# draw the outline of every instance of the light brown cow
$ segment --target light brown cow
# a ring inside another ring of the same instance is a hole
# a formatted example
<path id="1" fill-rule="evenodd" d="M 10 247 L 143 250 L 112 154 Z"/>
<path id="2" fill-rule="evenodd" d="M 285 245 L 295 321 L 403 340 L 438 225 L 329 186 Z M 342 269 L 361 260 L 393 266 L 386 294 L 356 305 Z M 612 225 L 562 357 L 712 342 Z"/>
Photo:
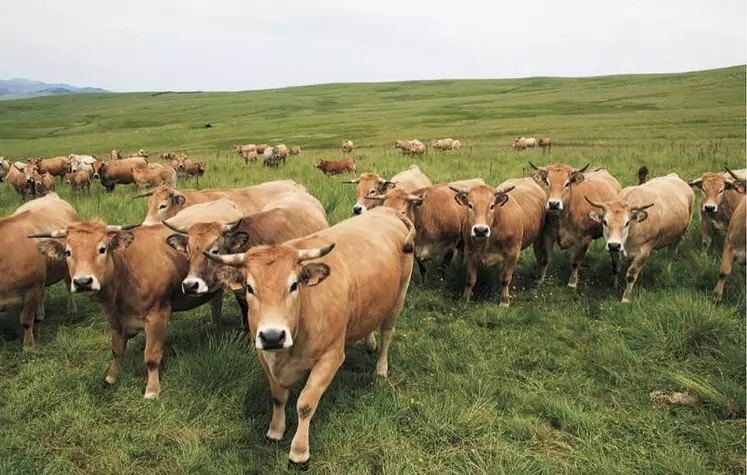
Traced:
<path id="1" fill-rule="evenodd" d="M 55 192 L 56 186 L 55 178 L 49 173 L 45 173 L 41 174 L 34 174 L 34 184 L 35 196 L 38 197 L 44 196 L 50 193 Z"/>
<path id="2" fill-rule="evenodd" d="M 35 343 L 33 332 L 34 320 L 41 321 L 45 318 L 44 301 L 45 287 L 53 285 L 66 277 L 66 269 L 64 263 L 48 264 L 36 248 L 42 250 L 49 244 L 45 241 L 37 243 L 27 238 L 27 235 L 40 232 L 56 226 L 65 226 L 80 219 L 75 210 L 54 192 L 44 197 L 30 201 L 17 209 L 11 216 L 0 218 L 0 232 L 3 237 L 3 244 L 0 248 L 0 308 L 20 307 L 20 322 L 24 329 L 23 346 L 31 346 Z M 74 302 L 68 294 L 68 311 L 74 311 Z"/>
<path id="3" fill-rule="evenodd" d="M 461 147 L 461 142 L 458 140 L 454 140 L 452 147 L 453 150 L 459 150 Z"/>
<path id="4" fill-rule="evenodd" d="M 356 204 L 353 207 L 353 214 L 360 214 L 379 205 L 381 200 L 371 199 L 375 196 L 385 194 L 389 189 L 398 188 L 407 192 L 413 192 L 433 185 L 429 178 L 421 172 L 419 167 L 413 164 L 406 170 L 397 174 L 388 180 L 374 173 L 365 173 L 356 179 L 344 182 L 349 183 L 356 184 L 357 188 Z"/>
<path id="5" fill-rule="evenodd" d="M 203 176 L 206 170 L 206 163 L 204 160 L 200 161 L 193 161 L 187 158 L 185 158 L 181 163 L 183 172 L 185 175 L 199 178 L 199 177 Z"/>
<path id="6" fill-rule="evenodd" d="M 161 222 L 174 216 L 182 209 L 188 206 L 217 200 L 223 198 L 231 199 L 239 206 L 244 216 L 261 211 L 268 202 L 284 194 L 305 191 L 305 187 L 291 180 L 279 180 L 242 188 L 216 189 L 197 190 L 191 189 L 178 191 L 166 186 L 161 186 L 151 191 L 138 195 L 138 197 L 149 196 L 148 211 L 142 225 L 151 225 Z"/>
<path id="7" fill-rule="evenodd" d="M 724 287 L 726 282 L 732 271 L 733 260 L 736 258 L 743 266 L 747 260 L 747 196 L 745 196 L 745 190 L 747 187 L 747 179 L 745 179 L 744 174 L 735 173 L 727 169 L 727 172 L 734 181 L 736 190 L 742 194 L 740 201 L 735 211 L 731 216 L 725 240 L 719 276 L 717 283 L 713 291 L 713 297 L 716 302 L 721 302 L 723 299 Z"/>
<path id="8" fill-rule="evenodd" d="M 343 154 L 349 153 L 353 153 L 355 149 L 355 147 L 354 143 L 350 140 L 345 140 L 341 141 L 341 149 Z"/>
<path id="9" fill-rule="evenodd" d="M 244 152 L 243 156 L 245 160 L 245 164 L 251 163 L 255 163 L 258 159 L 258 155 L 255 149 L 250 151 L 245 153 Z"/>
<path id="10" fill-rule="evenodd" d="M 86 193 L 90 193 L 91 177 L 88 172 L 80 170 L 81 171 L 68 173 L 65 176 L 65 182 L 71 185 L 72 191 L 85 191 Z"/>
<path id="11" fill-rule="evenodd" d="M 119 160 L 123 158 L 121 153 L 119 150 L 113 149 L 111 152 L 110 156 L 111 160 Z"/>
<path id="12" fill-rule="evenodd" d="M 297 401 L 298 426 L 290 448 L 289 459 L 292 464 L 303 466 L 309 462 L 309 426 L 320 400 L 345 358 L 345 342 L 363 339 L 378 327 L 381 331 L 381 349 L 375 371 L 384 378 L 388 375 L 388 352 L 395 326 L 406 296 L 412 270 L 413 226 L 404 216 L 391 209 L 381 208 L 341 222 L 326 230 L 280 245 L 255 247 L 246 253 L 221 256 L 205 253 L 209 258 L 241 270 L 225 269 L 222 280 L 232 289 L 244 289 L 249 309 L 248 316 L 258 356 L 269 382 L 273 400 L 273 415 L 266 437 L 271 440 L 281 440 L 286 429 L 285 408 L 289 390 L 298 380 L 310 374 Z"/>
<path id="13" fill-rule="evenodd" d="M 536 138 L 532 137 L 526 137 L 520 136 L 516 138 L 511 146 L 515 150 L 522 151 L 528 148 L 534 148 L 537 146 L 537 142 Z"/>
<path id="14" fill-rule="evenodd" d="M 141 166 L 147 167 L 148 163 L 144 157 L 134 157 L 113 161 L 104 162 L 99 169 L 99 175 L 101 183 L 109 193 L 114 190 L 116 184 L 130 184 L 134 182 L 134 178 L 132 170 L 136 167 Z"/>
<path id="15" fill-rule="evenodd" d="M 35 197 L 35 182 L 34 177 L 38 174 L 38 170 L 33 164 L 21 162 L 14 162 L 10 168 L 8 173 L 6 179 L 20 196 L 21 196 L 24 201 L 27 197 Z"/>
<path id="16" fill-rule="evenodd" d="M 552 145 L 552 141 L 551 137 L 542 137 L 544 138 L 540 138 L 538 142 L 538 146 L 543 149 L 551 149 Z"/>
<path id="17" fill-rule="evenodd" d="M 256 151 L 257 145 L 253 144 L 246 144 L 242 145 L 234 145 L 234 147 L 239 155 L 244 156 L 244 154 L 252 151 Z"/>
<path id="18" fill-rule="evenodd" d="M 630 302 L 633 296 L 633 287 L 652 250 L 666 247 L 675 252 L 690 222 L 695 200 L 693 189 L 674 172 L 666 176 L 654 178 L 641 185 L 627 187 L 620 191 L 614 200 L 600 203 L 585 197 L 588 203 L 599 210 L 589 212 L 589 218 L 602 225 L 607 250 L 633 259 L 627 271 L 627 286 L 622 298 L 622 302 Z"/>
<path id="19" fill-rule="evenodd" d="M 341 160 L 328 160 L 320 159 L 316 161 L 314 167 L 320 169 L 326 176 L 331 176 L 347 172 L 356 173 L 356 163 L 355 158 L 351 156 L 348 156 Z"/>
<path id="20" fill-rule="evenodd" d="M 289 148 L 288 152 L 289 156 L 296 156 L 300 155 L 302 150 L 301 149 L 299 146 L 293 146 Z"/>
<path id="21" fill-rule="evenodd" d="M 69 158 L 65 156 L 56 157 L 47 159 L 34 158 L 29 161 L 36 166 L 41 174 L 49 173 L 54 176 L 62 177 L 66 173 L 70 171 L 71 167 Z"/>
<path id="22" fill-rule="evenodd" d="M 592 240 L 602 237 L 602 225 L 591 219 L 588 214 L 595 209 L 583 197 L 600 202 L 613 200 L 621 189 L 619 182 L 605 169 L 599 168 L 586 172 L 589 164 L 579 170 L 568 165 L 558 164 L 538 168 L 530 162 L 530 166 L 535 169 L 533 177 L 540 186 L 546 187 L 547 201 L 545 208 L 547 213 L 543 248 L 553 248 L 552 241 L 556 241 L 563 250 L 576 246 L 571 259 L 571 274 L 567 286 L 574 289 L 578 286 L 579 267 Z M 618 253 L 611 252 L 613 274 L 617 274 Z"/>
<path id="23" fill-rule="evenodd" d="M 140 190 L 154 188 L 163 185 L 176 188 L 177 176 L 176 170 L 170 166 L 163 166 L 154 169 L 146 166 L 132 168 L 132 171 L 134 180 Z"/>
<path id="24" fill-rule="evenodd" d="M 699 211 L 701 239 L 704 251 L 707 251 L 711 244 L 714 234 L 727 230 L 732 215 L 744 197 L 736 190 L 737 184 L 728 172 L 723 173 L 704 173 L 701 177 L 687 182 L 692 187 L 699 188 L 703 194 L 703 200 Z M 747 174 L 747 169 L 733 171 L 738 177 Z"/>
<path id="25" fill-rule="evenodd" d="M 542 236 L 545 215 L 544 206 L 546 199 L 544 191 L 530 178 L 508 180 L 495 189 L 487 185 L 474 186 L 468 191 L 452 187 L 456 202 L 467 209 L 467 219 L 463 222 L 462 237 L 464 241 L 465 261 L 467 265 L 467 276 L 463 296 L 464 301 L 469 301 L 476 281 L 479 265 L 492 266 L 502 261 L 504 265 L 501 277 L 501 290 L 500 305 L 506 307 L 510 306 L 510 295 L 509 290 L 513 277 L 513 273 L 522 249 L 533 244 L 538 267 L 539 279 L 543 280 L 548 266 L 551 249 L 544 248 Z"/>
<path id="26" fill-rule="evenodd" d="M 439 139 L 431 141 L 431 145 L 434 150 L 446 151 L 455 149 L 455 140 L 451 138 L 446 138 L 444 139 Z"/>

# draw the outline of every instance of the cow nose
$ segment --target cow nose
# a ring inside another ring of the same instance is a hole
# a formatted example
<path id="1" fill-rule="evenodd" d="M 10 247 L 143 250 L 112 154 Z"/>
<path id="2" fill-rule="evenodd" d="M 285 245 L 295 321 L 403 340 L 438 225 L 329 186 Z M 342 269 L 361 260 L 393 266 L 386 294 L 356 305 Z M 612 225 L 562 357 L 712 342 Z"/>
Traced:
<path id="1" fill-rule="evenodd" d="M 484 225 L 476 225 L 472 227 L 472 232 L 473 236 L 478 237 L 488 237 L 490 233 L 490 229 L 488 226 Z"/>
<path id="2" fill-rule="evenodd" d="M 560 209 L 560 201 L 556 200 L 550 200 L 549 199 L 548 204 L 549 209 L 557 210 Z"/>
<path id="3" fill-rule="evenodd" d="M 73 278 L 73 285 L 76 290 L 90 290 L 93 283 L 93 278 L 89 276 L 84 277 Z"/>
<path id="4" fill-rule="evenodd" d="M 717 211 L 717 206 L 713 204 L 705 204 L 704 206 L 703 204 L 703 209 L 705 212 L 712 213 Z"/>
<path id="5" fill-rule="evenodd" d="M 617 242 L 608 242 L 607 245 L 608 250 L 613 251 L 620 251 L 621 247 L 621 243 Z"/>
<path id="6" fill-rule="evenodd" d="M 185 279 L 182 283 L 182 288 L 184 293 L 187 294 L 195 294 L 199 286 L 199 282 L 195 280 L 189 279 Z"/>
<path id="7" fill-rule="evenodd" d="M 258 332 L 258 337 L 262 345 L 262 349 L 267 350 L 281 349 L 282 348 L 286 338 L 286 331 L 283 329 L 265 329 Z"/>
<path id="8" fill-rule="evenodd" d="M 364 208 L 362 205 L 360 205 L 356 204 L 353 208 L 353 213 L 357 215 L 359 215 L 363 212 Z"/>
<path id="9" fill-rule="evenodd" d="M 100 177 L 98 173 L 95 173 L 93 176 L 94 179 L 99 179 Z"/>

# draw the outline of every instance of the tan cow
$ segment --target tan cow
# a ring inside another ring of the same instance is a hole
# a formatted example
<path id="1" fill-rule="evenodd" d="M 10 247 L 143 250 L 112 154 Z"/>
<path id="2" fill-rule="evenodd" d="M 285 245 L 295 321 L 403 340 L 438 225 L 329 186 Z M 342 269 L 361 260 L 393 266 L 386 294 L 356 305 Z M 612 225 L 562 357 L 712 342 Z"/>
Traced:
<path id="1" fill-rule="evenodd" d="M 385 194 L 389 189 L 398 188 L 407 192 L 412 192 L 423 189 L 432 185 L 430 179 L 421 172 L 419 167 L 413 164 L 406 170 L 397 174 L 388 180 L 374 173 L 365 173 L 356 179 L 344 182 L 349 183 L 356 184 L 357 188 L 356 204 L 353 207 L 353 214 L 360 214 L 379 205 L 381 200 L 371 199 L 375 196 Z"/>
<path id="2" fill-rule="evenodd" d="M 73 172 L 65 174 L 65 182 L 71 185 L 72 191 L 83 191 L 90 194 L 91 178 L 88 172 L 80 170 L 77 172 Z"/>
<path id="3" fill-rule="evenodd" d="M 46 159 L 34 158 L 29 161 L 36 166 L 41 174 L 49 173 L 53 176 L 57 177 L 57 176 L 61 177 L 70 170 L 71 167 L 69 157 L 62 156 Z"/>
<path id="4" fill-rule="evenodd" d="M 134 182 L 133 169 L 139 166 L 147 167 L 148 163 L 146 158 L 142 157 L 133 157 L 114 161 L 109 161 L 102 164 L 99 170 L 99 174 L 101 183 L 108 192 L 112 192 L 117 184 L 130 184 Z"/>
<path id="5" fill-rule="evenodd" d="M 133 178 L 138 188 L 142 190 L 153 188 L 163 185 L 176 188 L 177 176 L 176 170 L 170 166 L 162 166 L 159 168 L 154 169 L 144 166 L 132 168 Z"/>
<path id="6" fill-rule="evenodd" d="M 506 181 L 496 189 L 486 185 L 474 186 L 468 191 L 452 187 L 456 202 L 467 209 L 467 218 L 463 223 L 462 235 L 464 243 L 465 261 L 467 265 L 467 276 L 463 296 L 464 301 L 470 301 L 479 265 L 492 266 L 502 261 L 501 290 L 500 305 L 507 308 L 510 304 L 510 295 L 509 290 L 513 277 L 513 273 L 522 249 L 533 244 L 538 267 L 539 280 L 543 280 L 548 266 L 551 249 L 543 247 L 543 240 L 545 193 L 531 177 Z"/>
<path id="7" fill-rule="evenodd" d="M 289 156 L 296 156 L 300 155 L 302 150 L 301 149 L 299 146 L 293 146 L 289 148 L 288 152 Z"/>
<path id="8" fill-rule="evenodd" d="M 452 147 L 453 150 L 459 150 L 461 147 L 461 142 L 458 140 L 454 140 Z"/>
<path id="9" fill-rule="evenodd" d="M 314 167 L 320 169 L 326 176 L 331 176 L 347 172 L 356 173 L 356 163 L 355 158 L 351 156 L 348 156 L 341 160 L 328 160 L 320 159 L 316 161 Z"/>
<path id="10" fill-rule="evenodd" d="M 136 158 L 141 157 L 147 159 L 149 156 L 149 151 L 144 149 L 140 149 L 139 151 L 129 155 L 127 158 Z"/>
<path id="11" fill-rule="evenodd" d="M 28 196 L 33 197 L 35 196 L 35 182 L 34 177 L 38 174 L 38 170 L 33 164 L 21 162 L 14 162 L 10 168 L 8 173 L 6 179 L 20 196 L 21 196 L 24 201 Z"/>
<path id="12" fill-rule="evenodd" d="M 409 141 L 408 151 L 410 155 L 417 155 L 419 156 L 425 154 L 426 148 L 424 144 L 415 138 L 414 140 Z"/>
<path id="13" fill-rule="evenodd" d="M 716 302 L 722 302 L 725 283 L 732 271 L 733 260 L 736 258 L 743 266 L 747 260 L 747 196 L 745 196 L 745 190 L 747 187 L 747 178 L 746 180 L 743 173 L 739 174 L 731 171 L 727 167 L 727 172 L 734 181 L 736 190 L 742 194 L 740 201 L 730 220 L 725 240 L 719 276 L 717 283 L 713 291 L 713 297 Z"/>
<path id="14" fill-rule="evenodd" d="M 652 250 L 666 247 L 675 252 L 690 222 L 695 200 L 693 189 L 674 172 L 666 176 L 654 178 L 641 185 L 626 187 L 618 193 L 615 199 L 605 202 L 596 202 L 586 197 L 588 203 L 599 210 L 589 212 L 589 218 L 602 225 L 606 250 L 633 259 L 627 271 L 627 286 L 622 298 L 622 302 L 631 302 L 633 295 L 633 287 Z"/>
<path id="15" fill-rule="evenodd" d="M 355 149 L 355 147 L 354 143 L 350 140 L 342 140 L 341 143 L 341 148 L 343 155 L 347 153 L 348 154 L 352 153 Z"/>
<path id="16" fill-rule="evenodd" d="M 699 188 L 703 194 L 703 201 L 699 210 L 700 228 L 703 248 L 706 252 L 711 244 L 714 234 L 727 230 L 733 213 L 742 201 L 743 195 L 737 191 L 737 183 L 727 171 L 723 173 L 704 173 L 701 177 L 687 182 L 692 187 Z M 733 171 L 738 176 L 747 174 L 747 169 Z"/>
<path id="17" fill-rule="evenodd" d="M 252 151 L 256 151 L 257 145 L 253 144 L 245 144 L 243 145 L 234 145 L 234 147 L 239 155 L 244 156 L 246 156 L 244 154 Z"/>
<path id="18" fill-rule="evenodd" d="M 584 196 L 599 202 L 614 200 L 621 188 L 619 183 L 605 168 L 596 168 L 587 172 L 588 164 L 579 170 L 563 163 L 539 168 L 529 162 L 530 166 L 535 169 L 533 177 L 540 186 L 546 187 L 547 201 L 545 207 L 548 214 L 546 218 L 546 231 L 543 235 L 545 242 L 542 247 L 552 249 L 551 241 L 556 241 L 563 250 L 575 246 L 571 261 L 571 274 L 567 286 L 574 289 L 578 286 L 579 267 L 592 240 L 602 237 L 602 225 L 591 219 L 588 214 L 595 209 L 585 200 Z M 611 255 L 613 275 L 617 273 L 618 255 L 612 251 Z"/>
<path id="19" fill-rule="evenodd" d="M 552 145 L 552 141 L 551 137 L 542 137 L 544 138 L 540 138 L 538 142 L 538 146 L 543 149 L 551 149 Z"/>
<path id="20" fill-rule="evenodd" d="M 536 138 L 532 137 L 528 137 L 518 136 L 515 140 L 511 146 L 515 150 L 523 151 L 529 148 L 534 148 L 537 146 L 537 142 Z"/>
<path id="21" fill-rule="evenodd" d="M 41 174 L 34 174 L 34 184 L 35 196 L 38 197 L 44 196 L 50 193 L 55 192 L 56 186 L 56 182 L 54 177 L 49 173 L 45 173 Z"/>
<path id="22" fill-rule="evenodd" d="M 43 321 L 45 316 L 44 301 L 45 287 L 53 285 L 66 277 L 66 268 L 64 263 L 48 264 L 37 250 L 37 244 L 42 252 L 48 244 L 45 240 L 39 243 L 27 239 L 27 235 L 47 230 L 51 227 L 62 226 L 78 221 L 79 217 L 73 208 L 53 192 L 46 196 L 30 201 L 17 209 L 11 216 L 0 218 L 0 232 L 3 237 L 3 244 L 0 248 L 0 308 L 20 307 L 20 321 L 24 330 L 23 344 L 28 347 L 34 344 L 33 326 L 35 320 Z M 68 294 L 68 311 L 74 311 L 74 302 Z"/>
<path id="23" fill-rule="evenodd" d="M 111 152 L 110 156 L 111 160 L 119 160 L 123 158 L 121 152 L 121 151 L 114 149 Z"/>
<path id="24" fill-rule="evenodd" d="M 309 425 L 322 396 L 345 359 L 345 342 L 363 339 L 378 327 L 381 332 L 381 348 L 375 371 L 384 378 L 388 375 L 388 353 L 395 325 L 403 305 L 412 272 L 413 226 L 404 216 L 391 209 L 381 208 L 341 222 L 328 229 L 280 245 L 255 247 L 243 254 L 223 255 L 204 254 L 220 263 L 239 268 L 222 271 L 223 281 L 230 289 L 244 289 L 249 309 L 248 316 L 258 356 L 268 380 L 273 400 L 273 415 L 266 437 L 271 440 L 282 440 L 286 429 L 285 407 L 290 387 L 309 374 L 297 401 L 298 426 L 290 446 L 289 461 L 298 466 L 305 466 L 309 460 Z"/>
<path id="25" fill-rule="evenodd" d="M 200 161 L 193 161 L 187 158 L 182 161 L 183 171 L 185 175 L 199 178 L 199 177 L 203 176 L 206 170 L 206 163 L 204 160 Z"/>
<path id="26" fill-rule="evenodd" d="M 196 204 L 213 201 L 223 198 L 231 199 L 238 205 L 244 216 L 261 211 L 268 202 L 282 195 L 289 193 L 305 191 L 305 187 L 291 180 L 279 180 L 242 188 L 214 189 L 199 190 L 189 189 L 178 191 L 168 186 L 161 186 L 151 191 L 137 195 L 143 197 L 149 196 L 148 211 L 142 225 L 150 225 L 159 223 L 176 215 L 181 209 Z"/>
<path id="27" fill-rule="evenodd" d="M 431 141 L 431 146 L 434 150 L 438 150 L 443 151 L 453 150 L 455 142 L 452 138 L 447 138 L 443 139 L 439 139 Z"/>

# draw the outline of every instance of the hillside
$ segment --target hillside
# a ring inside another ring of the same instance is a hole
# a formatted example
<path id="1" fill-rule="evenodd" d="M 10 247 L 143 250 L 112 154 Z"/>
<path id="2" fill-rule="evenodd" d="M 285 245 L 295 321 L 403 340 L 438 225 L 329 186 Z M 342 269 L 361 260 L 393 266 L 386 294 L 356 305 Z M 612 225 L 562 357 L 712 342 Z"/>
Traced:
<path id="1" fill-rule="evenodd" d="M 105 93 L 110 92 L 100 88 L 90 87 L 78 87 L 60 83 L 48 83 L 21 78 L 14 78 L 7 80 L 0 80 L 0 100 L 16 99 L 43 96 L 71 94 L 94 93 Z"/>

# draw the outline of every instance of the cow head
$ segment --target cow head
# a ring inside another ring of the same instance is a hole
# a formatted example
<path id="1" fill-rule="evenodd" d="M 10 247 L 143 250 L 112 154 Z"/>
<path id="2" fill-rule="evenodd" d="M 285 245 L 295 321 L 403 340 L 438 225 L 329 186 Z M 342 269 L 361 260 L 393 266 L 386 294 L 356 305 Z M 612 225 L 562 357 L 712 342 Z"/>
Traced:
<path id="1" fill-rule="evenodd" d="M 64 174 L 64 179 L 65 183 L 73 185 L 72 184 L 74 179 L 75 173 L 71 172 L 69 172 Z"/>
<path id="2" fill-rule="evenodd" d="M 394 188 L 386 193 L 385 195 L 376 195 L 369 198 L 372 200 L 380 202 L 382 206 L 394 209 L 407 216 L 410 221 L 414 221 L 414 217 L 413 208 L 422 205 L 424 198 L 421 193 L 425 194 L 425 190 L 420 190 L 414 193 L 410 193 L 400 189 Z"/>
<path id="3" fill-rule="evenodd" d="M 176 215 L 179 211 L 185 207 L 186 198 L 176 190 L 170 187 L 162 185 L 150 191 L 135 196 L 138 197 L 150 197 L 148 204 L 148 211 L 145 219 L 142 225 L 153 225 L 159 223 Z"/>
<path id="4" fill-rule="evenodd" d="M 448 187 L 455 192 L 454 199 L 458 204 L 467 208 L 467 224 L 470 229 L 470 234 L 472 238 L 481 239 L 486 239 L 490 237 L 491 232 L 495 219 L 495 208 L 504 206 L 509 199 L 508 193 L 516 187 L 512 186 L 501 190 L 496 190 L 489 186 L 485 185 L 480 185 L 472 188 L 468 191 L 463 190 L 452 187 Z"/>
<path id="5" fill-rule="evenodd" d="M 548 212 L 558 212 L 563 210 L 567 204 L 566 202 L 569 198 L 572 187 L 584 181 L 584 174 L 589 164 L 580 169 L 573 168 L 567 165 L 552 165 L 545 167 L 537 167 L 530 162 L 529 165 L 535 170 L 533 177 L 538 184 L 547 188 L 547 193 L 548 199 L 545 207 Z"/>
<path id="6" fill-rule="evenodd" d="M 25 182 L 28 187 L 34 187 L 35 181 L 35 175 L 37 175 L 39 171 L 35 164 L 30 163 L 16 162 L 12 165 L 16 170 L 24 175 Z"/>
<path id="7" fill-rule="evenodd" d="M 358 215 L 379 205 L 380 201 L 372 198 L 378 195 L 385 194 L 389 189 L 394 187 L 395 183 L 391 182 L 380 176 L 374 173 L 363 173 L 360 177 L 353 180 L 343 182 L 348 183 L 356 184 L 356 202 L 353 208 L 353 213 Z"/>
<path id="8" fill-rule="evenodd" d="M 654 205 L 653 203 L 644 205 L 632 206 L 624 201 L 619 200 L 603 203 L 596 203 L 585 197 L 586 201 L 597 209 L 588 213 L 591 220 L 602 224 L 604 238 L 606 243 L 604 248 L 610 251 L 621 252 L 625 255 L 627 254 L 625 247 L 630 231 L 631 227 L 638 223 L 645 221 L 648 217 L 647 209 Z"/>
<path id="9" fill-rule="evenodd" d="M 701 208 L 704 213 L 711 214 L 717 213 L 725 193 L 730 190 L 736 190 L 739 186 L 739 182 L 733 180 L 729 174 L 721 173 L 704 173 L 700 178 L 687 182 L 691 187 L 698 188 L 702 191 L 703 195 L 702 207 Z"/>
<path id="10" fill-rule="evenodd" d="M 292 347 L 298 326 L 300 303 L 300 294 L 303 288 L 318 285 L 330 275 L 330 267 L 321 262 L 305 263 L 306 261 L 320 258 L 328 254 L 335 247 L 333 243 L 325 247 L 316 249 L 297 249 L 289 245 L 259 246 L 243 254 L 221 255 L 203 254 L 208 258 L 230 267 L 219 270 L 221 281 L 232 290 L 244 289 L 248 306 L 248 316 L 257 349 L 263 351 L 270 351 L 286 349 Z"/>
<path id="11" fill-rule="evenodd" d="M 37 248 L 41 254 L 51 261 L 60 261 L 65 259 L 71 280 L 71 292 L 85 292 L 96 293 L 105 288 L 114 274 L 114 266 L 112 254 L 123 250 L 133 242 L 135 236 L 128 230 L 140 225 L 128 226 L 109 226 L 99 221 L 72 224 L 65 229 L 27 236 L 31 238 L 53 238 L 38 243 Z"/>
<path id="12" fill-rule="evenodd" d="M 95 179 L 99 179 L 100 177 L 100 172 L 104 162 L 100 160 L 97 160 L 91 164 L 93 171 L 93 175 L 91 176 Z"/>
<path id="13" fill-rule="evenodd" d="M 4 158 L 6 157 L 0 157 L 0 182 L 4 182 L 6 178 L 11 166 L 7 159 Z"/>

